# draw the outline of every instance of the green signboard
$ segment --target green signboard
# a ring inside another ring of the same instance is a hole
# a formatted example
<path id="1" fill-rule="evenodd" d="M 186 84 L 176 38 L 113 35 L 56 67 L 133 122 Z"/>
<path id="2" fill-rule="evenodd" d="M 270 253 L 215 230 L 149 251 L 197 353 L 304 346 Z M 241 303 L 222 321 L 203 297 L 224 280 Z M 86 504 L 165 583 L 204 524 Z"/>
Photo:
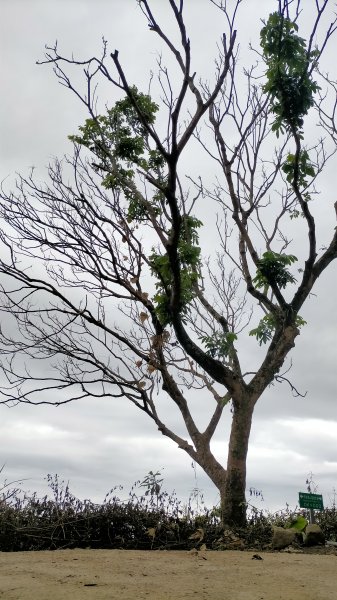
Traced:
<path id="1" fill-rule="evenodd" d="M 299 492 L 299 506 L 302 508 L 306 508 L 316 510 L 323 510 L 324 508 L 323 503 L 323 499 L 322 495 L 316 494 L 307 493 Z"/>

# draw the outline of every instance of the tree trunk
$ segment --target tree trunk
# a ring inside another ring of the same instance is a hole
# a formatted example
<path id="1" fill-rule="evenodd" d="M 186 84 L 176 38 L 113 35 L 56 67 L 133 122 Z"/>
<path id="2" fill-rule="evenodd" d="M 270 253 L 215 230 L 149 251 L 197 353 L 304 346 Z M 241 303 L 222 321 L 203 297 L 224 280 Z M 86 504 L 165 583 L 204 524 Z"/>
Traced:
<path id="1" fill-rule="evenodd" d="M 248 445 L 250 433 L 254 406 L 252 399 L 246 398 L 238 404 L 234 404 L 232 423 L 228 453 L 226 482 L 223 490 L 220 490 L 222 519 L 223 524 L 230 526 L 234 524 L 240 526 L 246 525 L 246 498 L 245 494 L 246 484 L 246 465 L 248 449 Z"/>

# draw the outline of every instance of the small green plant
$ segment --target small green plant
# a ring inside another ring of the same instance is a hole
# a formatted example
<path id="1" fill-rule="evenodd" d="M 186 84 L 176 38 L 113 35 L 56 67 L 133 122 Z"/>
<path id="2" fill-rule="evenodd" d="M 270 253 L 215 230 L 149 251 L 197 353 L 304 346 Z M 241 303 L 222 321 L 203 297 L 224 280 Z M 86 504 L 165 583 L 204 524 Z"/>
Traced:
<path id="1" fill-rule="evenodd" d="M 287 523 L 285 525 L 286 528 L 295 529 L 295 530 L 300 532 L 304 531 L 308 524 L 308 521 L 304 516 L 300 515 L 298 516 L 293 518 Z"/>
<path id="2" fill-rule="evenodd" d="M 145 496 L 149 496 L 154 500 L 158 509 L 160 499 L 160 495 L 162 488 L 163 483 L 163 479 L 161 471 L 154 472 L 150 470 L 144 479 L 139 485 L 140 488 L 145 488 Z"/>

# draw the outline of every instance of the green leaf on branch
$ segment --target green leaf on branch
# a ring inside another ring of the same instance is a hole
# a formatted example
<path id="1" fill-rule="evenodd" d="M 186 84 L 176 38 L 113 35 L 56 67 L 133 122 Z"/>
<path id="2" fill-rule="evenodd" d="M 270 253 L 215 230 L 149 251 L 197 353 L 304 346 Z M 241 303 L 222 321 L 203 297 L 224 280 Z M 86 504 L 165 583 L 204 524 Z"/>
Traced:
<path id="1" fill-rule="evenodd" d="M 289 211 L 290 215 L 290 219 L 297 219 L 299 216 L 303 216 L 303 213 L 302 213 L 296 209 L 292 209 Z"/>
<path id="2" fill-rule="evenodd" d="M 216 332 L 211 336 L 205 336 L 200 338 L 202 342 L 205 346 L 207 354 L 215 358 L 219 359 L 229 357 L 233 352 L 233 345 L 238 336 L 233 332 L 221 333 L 223 332 Z"/>
<path id="3" fill-rule="evenodd" d="M 273 314 L 270 313 L 264 316 L 260 321 L 257 327 L 249 332 L 249 336 L 255 336 L 258 341 L 260 346 L 268 342 L 272 338 L 274 331 L 276 327 L 276 320 Z"/>
<path id="4" fill-rule="evenodd" d="M 79 127 L 80 135 L 69 135 L 70 140 L 89 149 L 97 159 L 93 165 L 94 169 L 102 175 L 102 187 L 116 191 L 123 191 L 126 199 L 130 202 L 128 213 L 128 221 L 149 219 L 145 205 L 140 201 L 140 197 L 130 192 L 130 181 L 135 177 L 135 169 L 141 169 L 149 174 L 161 184 L 164 180 L 163 169 L 165 165 L 165 160 L 161 153 L 155 148 L 150 148 L 149 137 L 147 127 L 154 124 L 159 106 L 152 101 L 151 97 L 138 91 L 137 87 L 133 85 L 130 89 L 131 98 L 127 96 L 123 99 L 116 102 L 112 108 L 108 110 L 106 115 L 102 115 L 86 120 L 84 126 Z M 158 199 L 155 193 L 154 198 L 155 205 Z"/>
<path id="5" fill-rule="evenodd" d="M 298 260 L 294 255 L 288 255 L 275 253 L 271 251 L 266 251 L 258 262 L 256 275 L 253 282 L 257 288 L 263 288 L 275 284 L 281 288 L 285 288 L 288 283 L 294 283 L 296 280 L 290 272 L 285 268 Z"/>
<path id="6" fill-rule="evenodd" d="M 318 85 L 312 78 L 312 73 L 318 54 L 317 49 L 308 53 L 305 40 L 298 35 L 298 25 L 280 12 L 273 12 L 269 17 L 260 33 L 260 42 L 263 52 L 263 56 L 267 67 L 266 74 L 267 81 L 263 90 L 271 96 L 271 109 L 275 117 L 272 127 L 278 137 L 280 133 L 298 131 L 302 129 L 305 116 L 314 103 L 314 94 L 320 89 Z"/>
<path id="7" fill-rule="evenodd" d="M 200 266 L 200 248 L 198 245 L 198 238 L 197 229 L 202 226 L 202 222 L 198 219 L 189 215 L 185 215 L 182 219 L 180 234 L 178 245 L 178 253 L 180 276 L 180 286 L 181 290 L 179 306 L 180 313 L 184 316 L 188 311 L 188 306 L 195 296 L 194 286 L 198 279 L 197 270 Z M 164 254 L 160 255 L 154 249 L 149 258 L 150 264 L 152 271 L 158 278 L 156 285 L 157 291 L 153 299 L 155 306 L 157 315 L 160 321 L 164 326 L 172 322 L 172 317 L 170 311 L 170 300 L 173 283 L 173 276 L 168 255 Z"/>
<path id="8" fill-rule="evenodd" d="M 255 336 L 260 346 L 268 342 L 272 338 L 277 325 L 277 319 L 275 315 L 271 313 L 269 313 L 262 318 L 256 328 L 252 329 L 249 333 L 250 336 Z M 295 325 L 300 328 L 308 323 L 299 315 L 296 315 L 295 320 Z"/>
<path id="9" fill-rule="evenodd" d="M 307 324 L 307 320 L 306 322 L 300 315 L 297 315 L 295 321 L 295 323 L 297 327 L 301 327 Z"/>
<path id="10" fill-rule="evenodd" d="M 288 183 L 293 184 L 296 178 L 296 182 L 299 187 L 306 187 L 308 184 L 307 176 L 313 178 L 315 175 L 315 170 L 310 160 L 308 152 L 302 149 L 297 160 L 296 155 L 289 153 L 284 164 L 282 165 L 282 169 L 286 176 Z M 310 199 L 307 194 L 306 200 Z"/>

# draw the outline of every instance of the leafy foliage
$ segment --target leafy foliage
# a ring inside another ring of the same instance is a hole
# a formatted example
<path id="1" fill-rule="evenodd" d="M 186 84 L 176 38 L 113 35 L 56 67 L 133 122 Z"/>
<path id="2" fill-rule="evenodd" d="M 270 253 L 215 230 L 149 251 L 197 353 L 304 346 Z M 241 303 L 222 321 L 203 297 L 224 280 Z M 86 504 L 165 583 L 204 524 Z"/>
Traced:
<path id="1" fill-rule="evenodd" d="M 149 218 L 147 205 L 134 184 L 135 167 L 139 167 L 147 173 L 152 172 L 161 188 L 165 189 L 165 179 L 163 168 L 165 161 L 162 155 L 155 149 L 150 149 L 146 125 L 154 124 L 158 105 L 151 100 L 150 96 L 141 94 L 135 86 L 131 88 L 132 100 L 128 97 L 116 102 L 113 108 L 107 111 L 107 115 L 86 120 L 85 125 L 80 127 L 81 136 L 69 136 L 72 141 L 88 148 L 100 161 L 98 165 L 94 163 L 94 168 L 108 173 L 102 180 L 102 185 L 108 189 L 122 190 L 128 202 L 127 220 L 139 222 Z M 201 227 L 202 222 L 189 214 L 182 217 L 178 250 L 178 256 L 180 265 L 181 291 L 180 307 L 182 314 L 186 314 L 187 307 L 195 295 L 193 289 L 197 279 L 197 269 L 200 264 L 200 248 L 198 244 L 197 228 Z M 170 323 L 169 306 L 172 283 L 172 276 L 168 254 L 158 254 L 154 249 L 149 259 L 152 271 L 159 279 L 156 285 L 158 290 L 153 299 L 155 303 L 158 317 L 163 325 Z M 162 206 L 165 202 L 165 193 L 158 188 L 150 201 L 152 213 L 160 215 Z M 139 110 L 134 107 L 135 102 Z"/>
<path id="2" fill-rule="evenodd" d="M 178 257 L 180 265 L 181 294 L 180 297 L 180 310 L 182 315 L 186 315 L 189 305 L 195 296 L 194 286 L 198 278 L 198 268 L 200 265 L 200 248 L 198 244 L 198 238 L 197 229 L 202 226 L 202 222 L 198 219 L 189 215 L 185 215 L 182 220 L 179 242 L 178 243 Z M 150 257 L 151 268 L 153 273 L 158 276 L 159 281 L 156 284 L 157 291 L 154 297 L 157 315 L 159 319 L 164 326 L 171 322 L 171 318 L 169 306 L 173 280 L 168 254 L 157 254 L 154 249 Z"/>
<path id="3" fill-rule="evenodd" d="M 300 515 L 294 517 L 290 519 L 288 523 L 286 523 L 286 527 L 291 529 L 295 529 L 297 531 L 304 531 L 308 524 L 308 521 L 304 516 Z"/>
<path id="4" fill-rule="evenodd" d="M 269 313 L 262 318 L 256 328 L 252 329 L 249 333 L 250 336 L 255 336 L 258 341 L 260 346 L 268 342 L 272 337 L 276 328 L 277 322 L 276 316 L 271 313 Z M 295 320 L 295 326 L 300 327 L 306 325 L 306 321 L 299 315 L 296 315 Z"/>
<path id="5" fill-rule="evenodd" d="M 288 266 L 294 263 L 298 259 L 293 255 L 280 254 L 270 251 L 266 251 L 258 262 L 258 266 L 256 275 L 253 281 L 257 288 L 263 288 L 270 285 L 276 285 L 281 288 L 285 288 L 288 283 L 294 283 L 296 280 L 286 268 Z"/>
<path id="6" fill-rule="evenodd" d="M 141 196 L 135 192 L 134 186 L 130 185 L 135 175 L 135 168 L 139 168 L 146 172 L 150 172 L 159 181 L 164 180 L 162 171 L 165 161 L 159 151 L 150 147 L 147 128 L 155 123 L 156 114 L 159 108 L 157 104 L 152 101 L 150 96 L 139 92 L 136 86 L 132 86 L 130 90 L 131 98 L 127 96 L 115 104 L 107 113 L 85 121 L 85 125 L 78 127 L 82 135 L 70 135 L 69 140 L 88 148 L 100 162 L 92 164 L 95 169 L 106 174 L 102 180 L 102 184 L 106 189 L 121 190 L 129 201 L 129 220 L 141 220 L 148 217 L 145 206 L 141 201 Z M 153 200 L 156 207 L 160 196 L 155 193 Z"/>
<path id="7" fill-rule="evenodd" d="M 204 344 L 206 348 L 207 353 L 214 358 L 226 358 L 232 354 L 233 350 L 233 342 L 237 339 L 237 335 L 233 332 L 221 333 L 223 332 L 216 332 L 211 336 L 205 336 L 200 339 Z"/>
<path id="8" fill-rule="evenodd" d="M 153 172 L 161 186 L 165 188 L 165 177 L 163 173 L 164 159 L 158 151 L 149 147 L 147 130 L 145 124 L 152 125 L 155 121 L 155 117 L 158 107 L 149 96 L 140 93 L 134 85 L 131 89 L 133 101 L 128 97 L 115 103 L 114 107 L 108 111 L 106 115 L 86 120 L 85 125 L 80 127 L 81 136 L 69 136 L 72 141 L 88 148 L 101 162 L 93 165 L 97 170 L 108 172 L 101 184 L 108 189 L 122 190 L 129 203 L 127 215 L 129 222 L 146 220 L 149 216 L 146 204 L 134 185 L 135 167 L 139 167 L 147 173 Z M 200 249 L 196 230 L 202 225 L 201 221 L 190 215 L 185 215 L 182 219 L 178 249 L 178 253 L 181 270 L 181 310 L 183 314 L 194 297 L 193 287 L 198 278 L 196 270 L 200 263 Z M 163 325 L 170 323 L 169 304 L 172 282 L 172 277 L 168 254 L 159 255 L 154 249 L 150 257 L 152 272 L 158 276 L 157 289 L 154 299 L 158 316 Z M 160 214 L 162 205 L 165 201 L 164 192 L 159 189 L 152 195 L 151 208 L 154 214 Z M 139 107 L 137 111 L 133 103 Z"/>
<path id="9" fill-rule="evenodd" d="M 299 187 L 306 187 L 308 183 L 307 177 L 315 177 L 315 170 L 310 160 L 308 152 L 306 150 L 302 150 L 299 155 L 299 157 L 293 154 L 289 153 L 285 162 L 282 166 L 282 169 L 286 176 L 287 181 L 293 185 L 296 174 L 296 182 Z M 306 200 L 309 200 L 310 198 L 309 194 L 304 195 Z"/>
<path id="10" fill-rule="evenodd" d="M 308 52 L 304 39 L 297 35 L 298 28 L 297 24 L 279 12 L 273 12 L 269 17 L 260 34 L 260 41 L 267 68 L 266 74 L 267 80 L 263 90 L 271 95 L 272 108 L 275 118 L 272 128 L 276 133 L 299 131 L 303 125 L 303 118 L 314 103 L 314 94 L 320 89 L 318 85 L 312 78 L 311 74 L 318 54 L 316 50 Z"/>
<path id="11" fill-rule="evenodd" d="M 267 68 L 266 74 L 267 80 L 263 90 L 271 96 L 271 109 L 275 116 L 272 128 L 278 137 L 280 133 L 287 133 L 298 134 L 299 138 L 303 137 L 301 132 L 305 116 L 314 103 L 314 94 L 320 89 L 318 85 L 312 78 L 312 72 L 314 71 L 319 53 L 317 49 L 308 51 L 305 40 L 297 35 L 298 28 L 297 24 L 279 12 L 273 12 L 260 33 L 260 41 Z M 307 150 L 301 150 L 296 154 L 289 153 L 285 162 L 282 167 L 288 182 L 292 185 L 297 184 L 300 188 L 308 185 L 307 176 L 314 177 L 315 169 L 311 163 Z M 306 194 L 304 199 L 309 201 L 310 195 Z"/>
<path id="12" fill-rule="evenodd" d="M 250 336 L 255 336 L 258 341 L 260 346 L 268 342 L 272 338 L 276 325 L 276 320 L 274 315 L 270 313 L 264 316 L 260 321 L 257 327 L 251 330 L 249 333 Z"/>

